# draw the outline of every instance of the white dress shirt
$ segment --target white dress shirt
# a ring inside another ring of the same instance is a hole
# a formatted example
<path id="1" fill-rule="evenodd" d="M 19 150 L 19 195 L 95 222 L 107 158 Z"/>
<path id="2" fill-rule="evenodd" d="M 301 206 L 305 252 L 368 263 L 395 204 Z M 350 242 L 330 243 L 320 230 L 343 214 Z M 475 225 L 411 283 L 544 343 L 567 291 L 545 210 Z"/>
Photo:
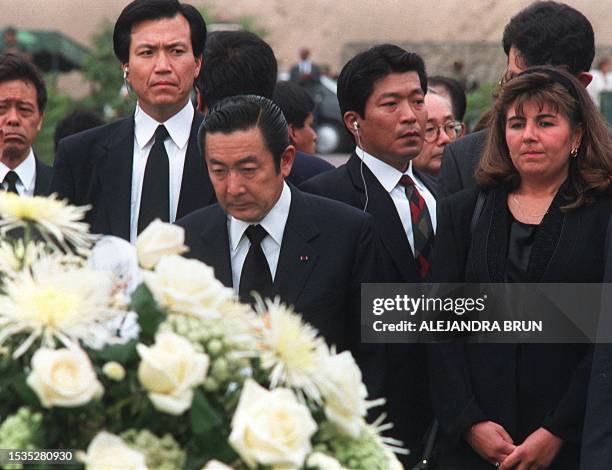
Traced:
<path id="1" fill-rule="evenodd" d="M 436 214 L 436 201 L 433 195 L 425 185 L 413 174 L 412 163 L 410 161 L 407 170 L 403 173 L 386 163 L 376 158 L 359 148 L 356 148 L 356 154 L 363 159 L 364 164 L 368 167 L 382 186 L 389 194 L 395 206 L 413 253 L 414 253 L 414 239 L 411 219 L 410 204 L 405 191 L 405 187 L 399 184 L 401 177 L 405 174 L 409 176 L 414 181 L 416 188 L 425 201 L 430 217 L 433 229 L 435 233 L 437 223 Z"/>
<path id="2" fill-rule="evenodd" d="M 135 113 L 135 126 L 130 215 L 130 241 L 134 243 L 137 236 L 138 220 L 143 180 L 148 156 L 153 145 L 155 131 L 160 124 L 164 124 L 170 137 L 165 140 L 165 146 L 169 161 L 169 205 L 170 209 L 169 222 L 175 222 L 180 193 L 185 159 L 194 113 L 194 108 L 189 100 L 183 109 L 163 123 L 157 121 L 148 115 L 137 105 Z"/>
<path id="3" fill-rule="evenodd" d="M 19 195 L 33 196 L 35 187 L 36 175 L 36 167 L 35 158 L 32 149 L 30 148 L 28 155 L 13 171 L 17 174 L 19 178 L 16 184 L 17 191 Z M 1 162 L 0 163 L 0 181 L 2 184 L 3 189 L 8 190 L 8 183 L 4 183 L 4 179 L 6 175 L 11 169 Z"/>
<path id="4" fill-rule="evenodd" d="M 272 279 L 274 282 L 284 232 L 289 213 L 291 202 L 291 190 L 285 182 L 283 188 L 280 198 L 271 210 L 259 223 L 269 234 L 261 241 L 261 247 L 269 266 Z M 228 228 L 232 274 L 233 290 L 238 293 L 241 274 L 244 262 L 251 244 L 245 233 L 246 229 L 252 224 L 235 218 L 228 215 Z"/>

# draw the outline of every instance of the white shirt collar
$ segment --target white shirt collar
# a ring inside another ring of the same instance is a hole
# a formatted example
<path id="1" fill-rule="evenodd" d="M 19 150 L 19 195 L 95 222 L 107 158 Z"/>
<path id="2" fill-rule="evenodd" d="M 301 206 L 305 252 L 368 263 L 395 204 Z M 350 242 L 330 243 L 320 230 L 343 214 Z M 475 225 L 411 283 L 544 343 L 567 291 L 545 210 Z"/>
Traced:
<path id="1" fill-rule="evenodd" d="M 291 202 L 291 190 L 285 181 L 281 195 L 275 205 L 259 223 L 268 233 L 275 242 L 280 246 L 282 242 L 285 226 L 288 218 Z M 240 220 L 231 216 L 228 216 L 230 223 L 230 246 L 232 253 L 236 250 L 246 230 L 252 223 Z"/>
<path id="2" fill-rule="evenodd" d="M 403 173 L 390 165 L 366 152 L 363 149 L 359 148 L 354 151 L 359 157 L 363 158 L 363 162 L 370 170 L 384 188 L 389 193 L 398 185 L 399 181 L 404 174 L 410 176 L 415 183 L 417 189 L 421 189 L 422 185 L 417 177 L 414 175 L 411 161 L 409 161 L 407 170 Z"/>
<path id="3" fill-rule="evenodd" d="M 187 145 L 194 115 L 194 109 L 190 99 L 187 104 L 177 113 L 164 122 L 160 123 L 144 112 L 138 104 L 135 113 L 135 135 L 138 146 L 142 149 L 150 142 L 158 126 L 161 124 L 165 125 L 171 139 L 179 149 L 183 149 Z"/>
<path id="4" fill-rule="evenodd" d="M 17 174 L 21 183 L 26 191 L 30 191 L 34 188 L 36 173 L 36 164 L 34 154 L 32 148 L 30 148 L 28 155 L 14 170 Z M 4 163 L 0 162 L 0 183 L 3 181 L 6 175 L 10 170 Z"/>

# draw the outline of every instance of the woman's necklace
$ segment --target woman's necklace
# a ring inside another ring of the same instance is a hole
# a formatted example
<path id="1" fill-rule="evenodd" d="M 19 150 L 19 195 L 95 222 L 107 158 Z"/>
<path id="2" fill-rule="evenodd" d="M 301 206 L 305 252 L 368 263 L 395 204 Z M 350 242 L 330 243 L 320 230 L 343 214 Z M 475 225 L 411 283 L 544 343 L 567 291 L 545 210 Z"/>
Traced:
<path id="1" fill-rule="evenodd" d="M 511 200 L 522 216 L 523 218 L 531 220 L 537 220 L 538 222 L 549 212 L 548 207 L 544 212 L 540 213 L 534 213 L 527 210 L 519 200 L 516 194 L 511 194 Z"/>

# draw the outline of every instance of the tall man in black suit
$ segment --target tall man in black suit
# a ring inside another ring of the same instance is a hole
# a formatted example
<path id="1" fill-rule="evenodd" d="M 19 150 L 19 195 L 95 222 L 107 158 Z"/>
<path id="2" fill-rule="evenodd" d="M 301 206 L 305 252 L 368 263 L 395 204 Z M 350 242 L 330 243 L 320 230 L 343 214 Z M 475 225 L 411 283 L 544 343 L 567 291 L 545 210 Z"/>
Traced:
<path id="1" fill-rule="evenodd" d="M 232 96 L 252 94 L 272 99 L 277 82 L 277 62 L 272 49 L 266 42 L 253 33 L 246 31 L 220 31 L 211 33 L 208 38 L 205 53 L 206 60 L 202 67 L 202 71 L 197 83 L 200 102 L 200 108 L 206 115 L 206 110 L 226 98 Z M 312 176 L 332 168 L 332 165 L 320 158 L 306 155 L 297 151 L 288 180 L 296 185 Z"/>
<path id="2" fill-rule="evenodd" d="M 317 176 L 301 185 L 304 190 L 347 203 L 373 216 L 382 242 L 382 259 L 378 262 L 384 269 L 384 276 L 377 282 L 421 282 L 427 278 L 436 219 L 435 189 L 430 178 L 413 169 L 411 161 L 422 149 L 427 114 L 424 103 L 427 82 L 423 60 L 419 56 L 392 45 L 381 45 L 356 55 L 342 69 L 338 82 L 338 98 L 345 125 L 356 139 L 357 147 L 347 163 L 335 170 Z M 433 417 L 429 396 L 425 349 L 423 345 L 388 344 L 386 366 L 388 373 L 384 393 L 390 420 L 396 425 L 389 434 L 403 441 L 412 453 L 403 463 L 412 467 L 421 455 L 424 436 Z"/>
<path id="3" fill-rule="evenodd" d="M 589 72 L 595 52 L 594 33 L 590 22 L 583 14 L 568 5 L 552 1 L 540 1 L 532 4 L 514 16 L 506 26 L 503 35 L 503 47 L 508 59 L 506 72 L 500 82 L 508 81 L 528 67 L 539 65 L 551 65 L 566 68 L 579 79 L 585 87 L 591 82 L 592 76 Z M 444 197 L 466 188 L 471 188 L 475 186 L 474 174 L 483 151 L 488 133 L 486 129 L 468 135 L 445 147 L 439 177 L 440 196 Z"/>
<path id="4" fill-rule="evenodd" d="M 35 66 L 26 58 L 21 55 L 5 54 L 0 57 L 0 130 L 4 136 L 4 146 L 0 158 L 0 180 L 2 189 L 24 195 L 48 195 L 52 174 L 52 168 L 37 159 L 32 151 L 32 144 L 41 128 L 47 99 L 45 83 Z"/>
<path id="5" fill-rule="evenodd" d="M 289 143 L 286 121 L 280 109 L 268 99 L 253 94 L 228 98 L 214 107 L 200 127 L 201 143 L 218 203 L 196 211 L 177 222 L 185 231 L 185 242 L 190 248 L 188 255 L 213 266 L 217 278 L 227 286 L 232 286 L 244 301 L 250 301 L 252 291 L 271 298 L 278 295 L 284 303 L 290 304 L 331 343 L 341 349 L 350 349 L 362 367 L 364 378 L 372 396 L 381 392 L 375 381 L 378 374 L 378 360 L 360 345 L 360 283 L 374 280 L 375 242 L 371 217 L 344 204 L 304 193 L 285 182 L 294 159 L 295 149 Z M 370 353 L 381 349 L 366 347 Z"/>
<path id="6" fill-rule="evenodd" d="M 92 208 L 86 218 L 93 232 L 114 235 L 134 242 L 137 235 L 155 218 L 170 222 L 215 201 L 208 174 L 197 150 L 196 135 L 202 116 L 194 110 L 190 100 L 193 84 L 200 71 L 206 36 L 206 26 L 200 13 L 192 6 L 173 0 L 135 0 L 124 8 L 116 23 L 113 37 L 115 54 L 122 65 L 126 82 L 132 88 L 138 99 L 135 115 L 61 140 L 56 159 L 52 190 L 76 205 L 91 204 Z"/>

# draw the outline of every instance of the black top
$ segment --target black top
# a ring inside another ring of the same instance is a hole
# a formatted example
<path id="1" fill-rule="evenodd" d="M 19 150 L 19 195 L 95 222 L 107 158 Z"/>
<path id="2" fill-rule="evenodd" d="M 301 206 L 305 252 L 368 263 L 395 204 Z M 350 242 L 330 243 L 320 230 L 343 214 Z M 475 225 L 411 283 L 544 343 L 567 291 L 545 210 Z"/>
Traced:
<path id="1" fill-rule="evenodd" d="M 528 224 L 519 221 L 510 215 L 510 228 L 508 238 L 508 256 L 505 271 L 505 282 L 525 282 L 529 264 L 532 249 L 536 236 L 538 225 Z"/>

